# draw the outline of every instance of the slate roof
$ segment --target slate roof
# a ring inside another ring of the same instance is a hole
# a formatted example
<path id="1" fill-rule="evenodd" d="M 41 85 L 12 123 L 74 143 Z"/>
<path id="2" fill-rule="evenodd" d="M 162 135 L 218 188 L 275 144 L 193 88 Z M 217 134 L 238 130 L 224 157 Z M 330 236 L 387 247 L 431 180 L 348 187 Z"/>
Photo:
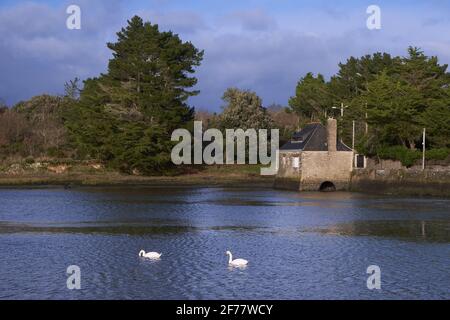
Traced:
<path id="1" fill-rule="evenodd" d="M 328 151 L 327 142 L 327 130 L 325 126 L 320 123 L 312 123 L 305 126 L 301 131 L 295 132 L 291 140 L 282 146 L 279 150 L 284 151 Z M 352 151 L 352 149 L 347 146 L 343 143 L 337 139 L 337 151 Z"/>

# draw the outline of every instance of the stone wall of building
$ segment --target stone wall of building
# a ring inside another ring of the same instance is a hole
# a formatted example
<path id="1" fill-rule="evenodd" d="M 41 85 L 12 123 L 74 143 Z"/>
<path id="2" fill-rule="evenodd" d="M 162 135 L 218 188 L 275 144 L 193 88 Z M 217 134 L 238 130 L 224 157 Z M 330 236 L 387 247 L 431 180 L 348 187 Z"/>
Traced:
<path id="1" fill-rule="evenodd" d="M 299 190 L 300 186 L 301 169 L 301 152 L 288 151 L 284 151 L 279 153 L 279 167 L 274 184 L 274 187 L 280 189 Z M 297 157 L 299 166 L 298 168 L 294 168 L 293 163 Z"/>
<path id="2" fill-rule="evenodd" d="M 321 184 L 326 181 L 332 182 L 336 187 L 337 190 L 341 190 L 348 189 L 349 187 L 351 177 L 353 158 L 353 152 L 349 151 L 350 152 L 339 151 L 335 152 L 321 151 L 302 152 L 301 160 L 302 166 L 301 172 L 300 190 L 312 190 L 316 191 L 320 189 Z"/>
<path id="3" fill-rule="evenodd" d="M 284 151 L 279 153 L 279 168 L 277 176 L 280 177 L 301 178 L 300 177 L 301 172 L 300 169 L 302 165 L 301 160 L 301 152 L 288 152 Z M 298 161 L 298 166 L 296 169 L 294 166 L 294 161 Z"/>

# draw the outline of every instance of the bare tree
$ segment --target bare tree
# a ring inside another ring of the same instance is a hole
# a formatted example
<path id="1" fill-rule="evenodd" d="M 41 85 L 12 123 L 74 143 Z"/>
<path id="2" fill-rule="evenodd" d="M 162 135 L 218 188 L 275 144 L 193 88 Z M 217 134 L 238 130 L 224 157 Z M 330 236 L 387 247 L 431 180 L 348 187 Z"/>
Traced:
<path id="1" fill-rule="evenodd" d="M 210 112 L 209 110 L 203 109 L 197 109 L 195 113 L 195 121 L 202 121 L 203 127 L 205 130 L 211 127 L 214 127 L 218 126 L 218 116 L 214 113 Z"/>
<path id="2" fill-rule="evenodd" d="M 21 102 L 16 105 L 3 116 L 3 122 L 12 122 L 6 126 L 0 125 L 1 142 L 8 144 L 16 142 L 20 145 L 20 153 L 24 155 L 39 156 L 44 154 L 48 155 L 51 150 L 53 152 L 61 149 L 67 141 L 66 129 L 63 122 L 61 113 L 64 106 L 64 98 L 57 97 L 46 95 L 34 97 L 27 101 Z M 11 126 L 17 129 L 15 136 Z"/>
<path id="3" fill-rule="evenodd" d="M 285 107 L 277 104 L 272 104 L 267 108 L 268 112 L 272 119 L 274 123 L 274 127 L 280 129 L 280 136 L 284 139 L 289 139 L 293 132 L 299 129 L 299 124 L 300 120 L 298 115 L 296 113 L 292 112 Z"/>
<path id="4" fill-rule="evenodd" d="M 3 109 L 0 115 L 0 146 L 5 145 L 9 145 L 13 143 L 20 142 L 25 136 L 28 130 L 27 121 L 24 116 L 16 112 L 9 109 Z"/>

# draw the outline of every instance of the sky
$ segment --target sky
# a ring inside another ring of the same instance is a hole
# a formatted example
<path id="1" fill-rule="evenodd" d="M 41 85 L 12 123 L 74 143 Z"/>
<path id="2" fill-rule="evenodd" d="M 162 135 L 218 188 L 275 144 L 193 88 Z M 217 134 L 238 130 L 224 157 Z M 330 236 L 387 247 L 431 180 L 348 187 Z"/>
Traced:
<path id="1" fill-rule="evenodd" d="M 42 93 L 62 94 L 65 82 L 77 77 L 84 79 L 106 72 L 111 53 L 105 43 L 116 40 L 116 32 L 126 25 L 126 21 L 136 14 L 148 21 L 159 24 L 161 30 L 177 33 L 185 41 L 191 41 L 197 48 L 205 50 L 204 60 L 196 72 L 200 94 L 190 99 L 189 104 L 200 109 L 219 111 L 223 103 L 220 97 L 229 86 L 255 91 L 262 99 L 265 106 L 275 103 L 286 105 L 290 96 L 294 95 L 297 81 L 308 72 L 319 73 L 329 77 L 337 72 L 339 62 L 344 62 L 351 56 L 360 56 L 377 52 L 386 52 L 396 55 L 405 55 L 408 45 L 422 48 L 427 55 L 436 55 L 444 65 L 450 63 L 450 1 L 442 0 L 385 0 L 348 0 L 344 1 L 322 0 L 125 0 L 42 0 L 38 1 L 0 0 L 0 99 L 10 105 Z M 67 15 L 66 10 L 71 3 L 81 7 L 81 30 L 69 30 L 66 26 Z M 381 30 L 369 30 L 365 24 L 369 16 L 366 12 L 368 5 L 378 5 L 381 11 Z"/>

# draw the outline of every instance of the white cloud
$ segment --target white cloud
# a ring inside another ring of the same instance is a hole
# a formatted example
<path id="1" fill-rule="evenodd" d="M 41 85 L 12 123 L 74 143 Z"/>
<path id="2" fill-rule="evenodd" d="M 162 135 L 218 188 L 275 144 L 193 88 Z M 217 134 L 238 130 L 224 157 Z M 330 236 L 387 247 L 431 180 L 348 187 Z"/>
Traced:
<path id="1" fill-rule="evenodd" d="M 243 10 L 235 11 L 225 15 L 222 17 L 221 22 L 222 26 L 238 25 L 242 30 L 247 31 L 263 31 L 272 30 L 277 27 L 277 23 L 275 19 L 265 11 L 261 9 L 253 9 L 251 10 Z"/>

